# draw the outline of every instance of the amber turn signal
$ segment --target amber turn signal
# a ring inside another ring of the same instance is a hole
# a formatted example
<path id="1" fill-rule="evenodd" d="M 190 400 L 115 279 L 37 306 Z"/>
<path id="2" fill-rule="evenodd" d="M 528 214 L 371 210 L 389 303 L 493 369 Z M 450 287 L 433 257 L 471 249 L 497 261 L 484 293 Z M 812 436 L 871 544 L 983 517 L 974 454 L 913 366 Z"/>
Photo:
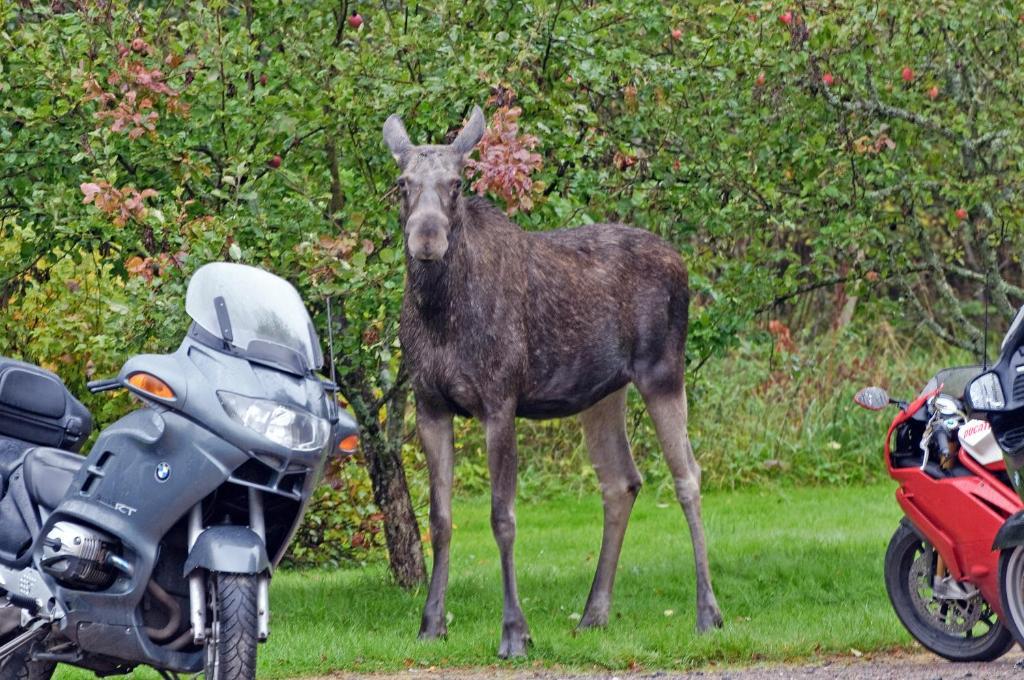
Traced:
<path id="1" fill-rule="evenodd" d="M 172 389 L 163 381 L 159 378 L 151 374 L 140 372 L 129 377 L 128 381 L 130 385 L 143 392 L 162 399 L 174 399 L 175 395 Z"/>
<path id="2" fill-rule="evenodd" d="M 338 446 L 338 450 L 346 454 L 354 454 L 358 449 L 358 435 L 349 435 L 340 442 Z"/>

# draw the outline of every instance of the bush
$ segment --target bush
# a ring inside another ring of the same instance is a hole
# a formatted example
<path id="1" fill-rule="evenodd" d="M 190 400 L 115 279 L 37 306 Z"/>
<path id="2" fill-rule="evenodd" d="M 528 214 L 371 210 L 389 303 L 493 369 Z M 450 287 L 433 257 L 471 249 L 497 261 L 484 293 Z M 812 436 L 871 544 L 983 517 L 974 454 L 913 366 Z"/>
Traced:
<path id="1" fill-rule="evenodd" d="M 407 435 L 396 330 L 402 283 L 402 242 L 390 189 L 396 173 L 379 137 L 384 117 L 400 111 L 415 142 L 442 141 L 476 103 L 507 114 L 482 162 L 478 186 L 522 209 L 514 217 L 525 229 L 552 229 L 596 220 L 627 221 L 661 234 L 685 253 L 694 294 L 689 352 L 691 370 L 763 396 L 730 402 L 693 379 L 695 437 L 714 486 L 756 482 L 776 474 L 821 481 L 859 479 L 857 445 L 834 434 L 846 426 L 835 404 L 801 386 L 837 387 L 845 336 L 785 358 L 766 358 L 763 343 L 769 320 L 816 338 L 851 322 L 870 324 L 891 314 L 910 315 L 898 333 L 913 345 L 932 335 L 978 354 L 983 298 L 991 298 L 994 318 L 1005 319 L 1024 298 L 1020 253 L 1024 152 L 1018 95 L 1024 82 L 1016 57 L 1024 29 L 1016 3 L 866 4 L 846 0 L 788 11 L 771 2 L 673 3 L 620 0 L 578 7 L 558 1 L 466 5 L 396 0 L 365 8 L 358 30 L 346 22 L 347 5 L 256 0 L 186 4 L 26 0 L 0 5 L 0 351 L 56 368 L 79 394 L 87 377 L 110 374 L 132 352 L 172 348 L 185 326 L 181 299 L 188 274 L 212 259 L 233 259 L 266 267 L 297 283 L 324 329 L 326 298 L 336 303 L 338 378 L 368 435 L 372 455 L 395 455 Z M 527 470 L 587 482 L 574 425 L 525 425 Z M 768 447 L 756 431 L 767 420 L 755 405 L 783 421 L 778 437 L 821 435 L 841 445 L 828 472 L 814 473 L 810 440 Z M 481 487 L 479 439 L 470 435 L 459 464 L 464 489 Z M 326 519 L 306 543 L 333 530 L 354 537 L 362 519 Z M 124 412 L 126 399 L 92 398 L 101 425 Z M 747 414 L 751 423 L 705 422 L 714 399 L 725 412 Z M 502 143 L 525 151 L 501 184 Z M 647 466 L 650 435 L 640 423 L 635 432 L 638 454 Z M 317 503 L 355 503 L 338 489 Z M 736 359 L 762 367 L 752 374 L 736 369 Z M 545 486 L 527 473 L 523 487 Z"/>
<path id="2" fill-rule="evenodd" d="M 364 467 L 355 457 L 342 460 L 333 460 L 328 466 L 326 481 L 312 496 L 302 525 L 295 536 L 284 561 L 285 566 L 300 567 L 326 566 L 331 567 L 361 565 L 383 548 L 383 517 L 374 505 L 372 489 Z"/>

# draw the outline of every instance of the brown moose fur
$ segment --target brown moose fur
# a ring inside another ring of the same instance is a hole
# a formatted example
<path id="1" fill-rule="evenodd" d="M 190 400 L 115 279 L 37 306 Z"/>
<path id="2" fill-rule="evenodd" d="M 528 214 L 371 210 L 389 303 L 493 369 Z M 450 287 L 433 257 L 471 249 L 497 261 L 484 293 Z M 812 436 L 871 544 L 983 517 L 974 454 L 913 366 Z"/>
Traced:
<path id="1" fill-rule="evenodd" d="M 517 416 L 532 418 L 562 417 L 577 414 L 630 382 L 641 379 L 652 390 L 677 391 L 682 388 L 688 305 L 687 274 L 679 254 L 653 233 L 617 224 L 596 224 L 573 229 L 536 233 L 524 232 L 483 198 L 463 197 L 456 208 L 447 252 L 442 261 L 423 262 L 407 257 L 407 282 L 400 327 L 401 342 L 417 399 L 461 415 L 485 418 L 492 408 L 514 399 Z"/>

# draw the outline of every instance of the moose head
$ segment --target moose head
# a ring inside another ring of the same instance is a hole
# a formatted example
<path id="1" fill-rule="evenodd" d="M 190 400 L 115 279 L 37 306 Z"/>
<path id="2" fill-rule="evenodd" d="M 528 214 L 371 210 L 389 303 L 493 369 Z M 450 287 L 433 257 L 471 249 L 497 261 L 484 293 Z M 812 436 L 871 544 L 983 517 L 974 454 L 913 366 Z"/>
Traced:
<path id="1" fill-rule="evenodd" d="M 413 145 L 398 114 L 390 115 L 383 126 L 383 137 L 401 171 L 397 183 L 400 195 L 400 219 L 408 252 L 415 259 L 427 262 L 442 259 L 447 251 L 462 188 L 462 171 L 468 155 L 483 136 L 485 123 L 481 108 L 475 106 L 467 124 L 450 145 Z"/>

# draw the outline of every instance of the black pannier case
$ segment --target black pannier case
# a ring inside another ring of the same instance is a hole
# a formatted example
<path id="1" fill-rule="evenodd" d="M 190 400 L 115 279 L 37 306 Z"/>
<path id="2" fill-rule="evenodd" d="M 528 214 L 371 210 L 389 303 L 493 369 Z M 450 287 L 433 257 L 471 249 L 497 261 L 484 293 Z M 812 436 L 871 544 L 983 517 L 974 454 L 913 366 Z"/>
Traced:
<path id="1" fill-rule="evenodd" d="M 38 445 L 54 447 L 77 452 L 91 432 L 92 418 L 85 406 L 72 396 L 58 376 L 42 368 L 16 360 L 0 357 L 0 437 L 6 437 Z"/>

